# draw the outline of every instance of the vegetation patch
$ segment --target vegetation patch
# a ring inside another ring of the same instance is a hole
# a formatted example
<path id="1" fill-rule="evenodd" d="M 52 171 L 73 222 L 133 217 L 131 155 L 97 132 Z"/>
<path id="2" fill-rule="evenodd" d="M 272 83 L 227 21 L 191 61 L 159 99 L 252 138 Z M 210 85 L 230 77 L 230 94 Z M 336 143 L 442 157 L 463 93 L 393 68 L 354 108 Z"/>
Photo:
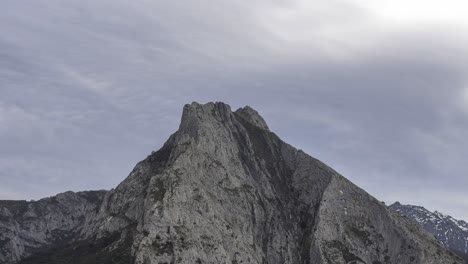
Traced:
<path id="1" fill-rule="evenodd" d="M 345 261 L 345 263 L 351 263 L 356 264 L 361 263 L 365 263 L 364 261 L 357 256 L 352 253 L 344 244 L 339 241 L 335 240 L 327 242 L 326 243 L 326 248 L 327 246 L 329 252 L 327 253 L 338 252 Z M 331 255 L 327 257 L 333 264 L 335 261 L 336 255 L 330 254 Z"/>
<path id="2" fill-rule="evenodd" d="M 121 235 L 120 233 L 115 233 L 100 239 L 88 239 L 66 244 L 61 246 L 45 248 L 36 251 L 29 257 L 17 264 L 100 264 L 124 264 L 133 263 L 133 258 L 131 255 L 131 246 L 133 242 L 133 238 L 130 231 L 128 232 L 124 240 L 119 242 Z"/>
<path id="3" fill-rule="evenodd" d="M 155 180 L 153 191 L 151 193 L 151 197 L 155 202 L 159 201 L 162 202 L 164 198 L 166 191 L 167 191 L 165 187 L 164 186 L 164 182 L 163 180 L 158 178 L 158 179 Z"/>
<path id="4" fill-rule="evenodd" d="M 165 254 L 169 255 L 173 255 L 174 253 L 174 247 L 172 242 L 170 241 L 163 241 L 156 239 L 157 240 L 153 241 L 152 246 L 153 250 L 155 251 L 157 256 L 160 256 Z"/>
<path id="5" fill-rule="evenodd" d="M 370 233 L 368 231 L 359 229 L 355 227 L 352 226 L 347 229 L 347 234 L 357 238 L 365 245 L 368 246 L 372 244 L 373 243 L 371 237 Z"/>
<path id="6" fill-rule="evenodd" d="M 0 239 L 0 250 L 3 252 L 7 251 L 6 250 L 6 245 L 12 240 L 9 238 L 3 238 L 5 239 Z"/>
<path id="7" fill-rule="evenodd" d="M 28 202 L 24 200 L 2 200 L 4 201 L 0 201 L 0 207 L 3 207 L 9 210 L 13 215 L 18 216 L 22 216 L 28 209 L 28 207 L 31 202 Z"/>

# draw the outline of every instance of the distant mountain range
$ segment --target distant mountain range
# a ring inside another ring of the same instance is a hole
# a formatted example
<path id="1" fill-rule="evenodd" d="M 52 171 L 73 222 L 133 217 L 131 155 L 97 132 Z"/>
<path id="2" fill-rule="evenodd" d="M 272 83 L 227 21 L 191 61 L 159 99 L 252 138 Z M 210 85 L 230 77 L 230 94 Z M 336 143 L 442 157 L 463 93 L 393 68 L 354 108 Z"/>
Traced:
<path id="1" fill-rule="evenodd" d="M 468 262 L 468 223 L 464 221 L 455 219 L 452 216 L 446 215 L 437 211 L 432 212 L 421 206 L 407 205 L 403 205 L 397 202 L 390 206 L 390 209 L 399 213 L 412 221 L 422 228 L 431 233 L 443 244 L 462 257 Z"/>

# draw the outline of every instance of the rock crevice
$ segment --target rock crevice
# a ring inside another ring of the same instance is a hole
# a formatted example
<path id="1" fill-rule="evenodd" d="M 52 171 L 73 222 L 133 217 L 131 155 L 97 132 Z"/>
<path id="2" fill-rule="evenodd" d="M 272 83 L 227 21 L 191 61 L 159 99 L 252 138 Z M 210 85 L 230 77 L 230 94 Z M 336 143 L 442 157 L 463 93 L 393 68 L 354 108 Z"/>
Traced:
<path id="1" fill-rule="evenodd" d="M 115 189 L 103 194 L 84 213 L 85 224 L 79 226 L 79 233 L 67 243 L 78 247 L 89 242 L 100 245 L 88 253 L 94 261 L 88 261 L 63 248 L 54 250 L 58 258 L 66 259 L 72 255 L 76 263 L 133 263 L 137 264 L 188 263 L 316 264 L 357 263 L 379 264 L 400 263 L 429 264 L 462 263 L 459 259 L 443 248 L 435 240 L 403 218 L 391 212 L 378 201 L 323 163 L 284 142 L 270 130 L 262 117 L 254 110 L 247 106 L 232 113 L 229 105 L 223 103 L 193 104 L 184 105 L 180 126 L 159 151 L 153 153 L 137 165 L 127 178 Z M 0 225 L 11 229 L 17 219 L 27 217 L 27 206 L 18 204 L 17 214 L 13 215 L 6 206 L 0 206 Z M 12 247 L 0 245 L 0 263 L 34 259 L 35 252 L 26 250 L 15 254 Z M 19 228 L 10 233 L 20 232 L 41 238 L 33 230 Z M 42 221 L 40 217 L 32 216 L 32 221 Z M 127 262 L 120 262 L 111 256 L 116 256 Z M 104 251 L 109 259 L 101 258 Z"/>

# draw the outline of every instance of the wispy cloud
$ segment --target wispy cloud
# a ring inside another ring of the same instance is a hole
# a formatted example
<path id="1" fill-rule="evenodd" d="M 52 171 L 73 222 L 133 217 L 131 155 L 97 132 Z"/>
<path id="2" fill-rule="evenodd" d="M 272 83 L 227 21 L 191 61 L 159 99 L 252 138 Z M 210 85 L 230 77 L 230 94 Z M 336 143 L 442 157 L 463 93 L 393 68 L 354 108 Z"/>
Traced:
<path id="1" fill-rule="evenodd" d="M 467 186 L 463 157 L 467 156 L 468 110 L 468 38 L 462 34 L 468 27 L 466 4 L 459 0 L 440 1 L 334 0 L 324 2 L 299 0 L 281 1 L 259 0 L 246 2 L 232 1 L 166 1 L 86 0 L 80 1 L 26 0 L 4 2 L 0 11 L 0 176 L 3 198 L 38 198 L 62 190 L 74 189 L 111 188 L 124 178 L 135 162 L 160 145 L 177 128 L 182 105 L 192 101 L 226 101 L 235 108 L 249 104 L 263 114 L 273 130 L 287 141 L 328 163 L 379 198 L 387 201 L 404 199 L 436 209 L 442 206 L 455 216 L 467 208 L 461 186 Z M 435 199 L 416 200 L 420 197 L 440 197 Z M 444 195 L 452 191 L 456 196 Z"/>

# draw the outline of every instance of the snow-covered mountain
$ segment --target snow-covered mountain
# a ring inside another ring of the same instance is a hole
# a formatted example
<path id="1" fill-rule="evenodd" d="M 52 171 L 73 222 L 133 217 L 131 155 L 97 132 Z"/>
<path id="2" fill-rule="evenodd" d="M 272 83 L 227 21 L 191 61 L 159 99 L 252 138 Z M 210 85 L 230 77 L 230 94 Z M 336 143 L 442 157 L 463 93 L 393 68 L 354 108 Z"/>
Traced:
<path id="1" fill-rule="evenodd" d="M 427 231 L 431 233 L 443 244 L 466 259 L 468 262 L 468 223 L 462 220 L 458 220 L 448 215 L 446 215 L 437 211 L 432 212 L 421 206 L 407 205 L 403 205 L 397 202 L 390 206 L 391 209 L 405 216 Z"/>

